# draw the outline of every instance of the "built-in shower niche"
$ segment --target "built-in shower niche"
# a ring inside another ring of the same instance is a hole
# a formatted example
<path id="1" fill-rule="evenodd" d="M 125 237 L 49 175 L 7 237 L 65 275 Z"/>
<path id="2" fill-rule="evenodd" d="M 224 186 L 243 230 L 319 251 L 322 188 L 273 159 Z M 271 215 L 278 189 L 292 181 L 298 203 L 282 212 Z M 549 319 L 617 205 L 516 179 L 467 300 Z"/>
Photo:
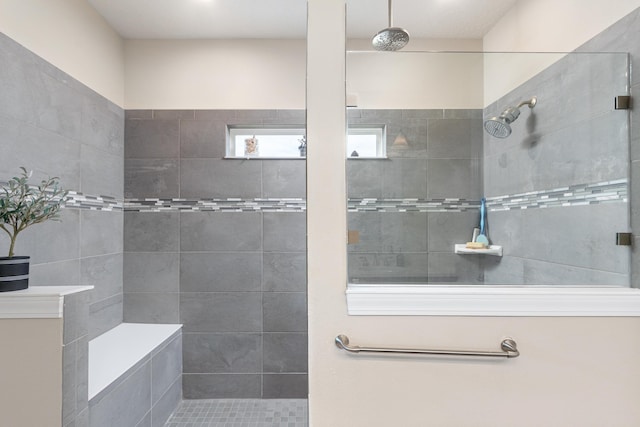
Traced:
<path id="1" fill-rule="evenodd" d="M 348 127 L 382 126 L 384 130 L 378 157 L 347 156 L 348 227 L 351 232 L 348 248 L 349 283 L 475 284 L 502 285 L 596 285 L 629 286 L 630 247 L 616 245 L 616 232 L 629 232 L 628 183 L 629 157 L 629 111 L 615 109 L 615 97 L 628 94 L 629 61 L 625 53 L 582 53 L 558 54 L 512 53 L 444 53 L 404 52 L 347 52 L 347 99 L 358 106 L 347 108 Z M 488 213 L 487 232 L 491 243 L 503 246 L 503 256 L 454 254 L 454 245 L 470 241 L 480 218 L 480 198 L 486 197 Z M 510 124 L 512 134 L 502 139 L 488 134 L 483 128 L 484 121 L 520 104 L 519 117 Z M 534 108 L 525 102 L 536 96 Z"/>

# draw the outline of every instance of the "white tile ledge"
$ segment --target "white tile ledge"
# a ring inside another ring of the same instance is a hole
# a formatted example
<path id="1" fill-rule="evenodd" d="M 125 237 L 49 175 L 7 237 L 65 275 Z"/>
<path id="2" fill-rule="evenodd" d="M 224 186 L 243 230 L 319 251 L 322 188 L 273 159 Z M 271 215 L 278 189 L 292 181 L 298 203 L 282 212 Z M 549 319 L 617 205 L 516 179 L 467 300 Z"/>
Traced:
<path id="1" fill-rule="evenodd" d="M 349 284 L 346 293 L 349 315 L 430 316 L 501 316 L 518 317 L 541 316 L 572 316 L 579 317 L 616 316 L 621 317 L 640 316 L 640 289 L 616 287 L 588 287 L 518 286 L 410 285 L 383 285 Z"/>
<path id="2" fill-rule="evenodd" d="M 91 400 L 131 368 L 148 355 L 152 353 L 181 330 L 182 324 L 145 324 L 121 323 L 112 329 L 89 341 L 88 384 L 88 399 Z"/>
<path id="3" fill-rule="evenodd" d="M 93 289 L 93 286 L 32 286 L 24 290 L 7 292 L 0 293 L 0 319 L 33 318 L 62 318 L 63 314 L 63 306 L 64 296 Z"/>

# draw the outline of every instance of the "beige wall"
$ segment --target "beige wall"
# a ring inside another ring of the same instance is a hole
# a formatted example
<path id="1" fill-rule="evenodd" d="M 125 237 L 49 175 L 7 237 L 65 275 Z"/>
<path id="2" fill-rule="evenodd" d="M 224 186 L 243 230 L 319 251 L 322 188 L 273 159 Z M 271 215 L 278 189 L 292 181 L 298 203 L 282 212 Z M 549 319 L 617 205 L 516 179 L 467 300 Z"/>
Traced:
<path id="1" fill-rule="evenodd" d="M 29 427 L 40 426 L 53 427 L 61 425 L 62 413 L 62 319 L 1 319 L 0 324 L 1 349 L 0 357 L 0 426 Z"/>
<path id="2" fill-rule="evenodd" d="M 406 52 L 355 52 L 347 54 L 347 93 L 357 96 L 357 104 L 358 108 L 375 109 L 456 109 L 483 108 L 483 54 L 456 53 Z"/>
<path id="3" fill-rule="evenodd" d="M 344 35 L 337 26 L 335 33 L 325 31 L 330 23 L 344 20 L 344 0 L 309 0 L 308 78 L 307 95 L 308 117 L 308 240 L 310 419 L 312 427 L 338 427 L 511 426 L 603 426 L 630 427 L 640 425 L 640 366 L 637 355 L 640 351 L 640 318 L 503 318 L 347 316 L 345 299 L 346 273 L 346 222 L 344 158 Z M 517 341 L 522 354 L 519 359 L 494 361 L 354 356 L 338 350 L 333 343 L 335 336 L 342 333 L 348 335 L 354 345 L 451 348 L 496 349 L 502 337 L 511 336 Z M 557 6 L 557 1 L 544 3 Z M 555 6 L 548 14 L 557 13 Z"/>
<path id="4" fill-rule="evenodd" d="M 124 105 L 123 44 L 121 39 L 85 0 L 0 0 L 0 31 L 116 104 L 120 106 Z"/>
<path id="5" fill-rule="evenodd" d="M 412 39 L 407 47 L 401 52 L 378 52 L 373 50 L 370 39 L 349 39 L 347 43 L 347 49 L 354 52 L 347 53 L 347 82 L 346 89 L 349 96 L 356 96 L 358 108 L 375 109 L 431 109 L 454 108 L 483 108 L 483 60 L 481 54 L 439 53 L 437 52 L 467 52 L 482 51 L 482 40 L 458 39 Z M 393 61 L 389 60 L 391 54 Z"/>
<path id="6" fill-rule="evenodd" d="M 304 40 L 130 40 L 125 42 L 126 109 L 301 109 L 305 107 L 306 47 Z M 445 62 L 441 56 L 434 65 L 433 55 L 429 58 L 409 54 L 391 64 L 379 55 L 365 55 L 353 60 L 352 73 L 354 85 L 346 90 L 357 95 L 362 108 L 482 108 L 482 63 L 476 58 L 460 56 L 454 60 L 453 68 L 458 73 L 451 73 L 451 62 Z M 411 49 L 466 51 L 481 50 L 481 40 L 412 40 Z M 371 50 L 369 40 L 350 40 L 349 49 Z M 407 81 L 417 82 L 418 87 L 406 85 Z M 390 76 L 382 82 L 380 75 Z M 387 94 L 382 100 L 379 93 Z M 424 62 L 431 61 L 429 68 Z M 466 87 L 459 88 L 462 81 Z M 369 71 L 378 70 L 375 74 Z"/>
<path id="7" fill-rule="evenodd" d="M 488 52 L 569 52 L 575 49 L 626 15 L 640 6 L 640 0 L 519 0 L 516 4 L 487 34 L 483 39 L 483 49 Z M 488 56 L 485 65 L 485 105 L 489 104 L 535 75 L 557 59 L 553 57 L 536 56 L 528 58 L 520 57 L 505 66 L 504 58 L 497 56 Z"/>
<path id="8" fill-rule="evenodd" d="M 304 109 L 305 67 L 305 40 L 238 40 L 184 40 L 180 41 L 130 40 L 125 43 L 126 83 L 126 109 Z"/>

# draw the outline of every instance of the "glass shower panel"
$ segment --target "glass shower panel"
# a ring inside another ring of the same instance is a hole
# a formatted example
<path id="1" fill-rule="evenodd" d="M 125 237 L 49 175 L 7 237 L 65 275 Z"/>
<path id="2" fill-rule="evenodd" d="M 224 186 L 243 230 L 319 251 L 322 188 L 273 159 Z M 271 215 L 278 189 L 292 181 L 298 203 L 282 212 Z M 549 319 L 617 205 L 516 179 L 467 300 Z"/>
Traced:
<path id="1" fill-rule="evenodd" d="M 629 286 L 630 247 L 616 245 L 616 233 L 630 231 L 628 210 L 629 112 L 614 109 L 614 97 L 629 94 L 628 55 L 620 53 L 444 53 L 422 52 L 347 52 L 347 97 L 355 106 L 346 109 L 349 126 L 384 125 L 386 138 L 386 159 L 347 159 L 348 223 L 350 234 L 348 251 L 349 283 L 378 283 L 544 285 L 582 286 L 587 285 Z M 483 130 L 484 120 L 516 109 L 520 116 L 510 124 L 511 134 L 506 138 L 496 138 Z M 492 249 L 456 251 L 471 241 L 474 229 L 480 226 L 480 202 L 484 197 L 487 209 L 486 231 Z M 538 100 L 532 109 L 525 102 L 534 97 Z"/>

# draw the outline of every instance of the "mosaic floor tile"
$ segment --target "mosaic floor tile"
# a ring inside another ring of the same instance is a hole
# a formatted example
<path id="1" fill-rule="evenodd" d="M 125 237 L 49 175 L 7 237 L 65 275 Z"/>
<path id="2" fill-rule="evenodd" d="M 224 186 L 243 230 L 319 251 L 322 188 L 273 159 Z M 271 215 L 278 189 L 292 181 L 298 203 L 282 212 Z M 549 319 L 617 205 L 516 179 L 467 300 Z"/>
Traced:
<path id="1" fill-rule="evenodd" d="M 307 419 L 308 415 L 306 399 L 212 399 L 208 400 L 183 400 L 179 405 L 173 415 L 166 423 L 164 427 L 236 427 L 240 426 L 247 427 L 307 427 L 308 423 Z"/>

